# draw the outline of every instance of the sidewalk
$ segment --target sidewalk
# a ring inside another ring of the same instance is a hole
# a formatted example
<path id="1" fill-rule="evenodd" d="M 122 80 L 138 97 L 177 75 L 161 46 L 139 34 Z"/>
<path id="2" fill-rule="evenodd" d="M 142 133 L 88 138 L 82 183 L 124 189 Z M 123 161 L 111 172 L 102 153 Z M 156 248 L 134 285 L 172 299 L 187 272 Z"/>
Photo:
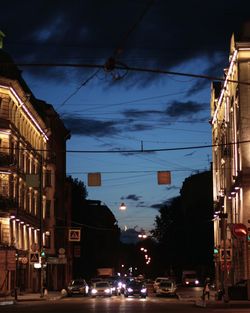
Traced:
<path id="1" fill-rule="evenodd" d="M 21 293 L 17 295 L 17 298 L 10 296 L 1 296 L 0 299 L 0 306 L 2 305 L 6 305 L 17 304 L 18 302 L 31 301 L 51 301 L 61 299 L 63 296 L 60 291 L 49 291 L 47 295 L 42 297 L 40 293 Z"/>
<path id="2" fill-rule="evenodd" d="M 205 305 L 202 305 L 202 303 L 198 301 L 194 302 L 195 306 L 197 306 L 206 308 L 221 309 L 229 309 L 229 308 L 233 309 L 250 308 L 250 301 L 244 300 L 230 300 L 229 302 L 225 303 L 224 301 L 214 300 L 206 300 L 205 303 Z"/>

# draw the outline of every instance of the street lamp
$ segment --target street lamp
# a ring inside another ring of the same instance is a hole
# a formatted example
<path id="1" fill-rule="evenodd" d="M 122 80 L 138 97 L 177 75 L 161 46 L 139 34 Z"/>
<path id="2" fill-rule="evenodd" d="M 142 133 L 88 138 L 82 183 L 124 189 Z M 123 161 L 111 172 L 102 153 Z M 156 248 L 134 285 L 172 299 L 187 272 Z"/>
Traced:
<path id="1" fill-rule="evenodd" d="M 119 209 L 123 211 L 126 210 L 127 207 L 126 206 L 124 202 L 123 201 L 120 205 Z"/>

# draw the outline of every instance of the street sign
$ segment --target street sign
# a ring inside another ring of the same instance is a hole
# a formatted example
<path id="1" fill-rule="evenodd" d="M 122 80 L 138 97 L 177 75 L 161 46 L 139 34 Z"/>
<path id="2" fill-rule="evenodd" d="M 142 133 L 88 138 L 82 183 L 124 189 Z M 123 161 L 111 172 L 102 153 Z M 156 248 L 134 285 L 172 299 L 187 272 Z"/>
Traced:
<path id="1" fill-rule="evenodd" d="M 30 263 L 39 263 L 39 253 L 30 253 Z"/>
<path id="2" fill-rule="evenodd" d="M 22 257 L 21 260 L 22 265 L 23 264 L 27 264 L 28 262 L 28 258 L 26 257 Z"/>
<path id="3" fill-rule="evenodd" d="M 69 229 L 69 233 L 68 240 L 71 241 L 75 241 L 79 242 L 80 240 L 81 234 L 81 230 L 79 229 Z"/>
<path id="4" fill-rule="evenodd" d="M 225 260 L 225 252 L 226 254 L 226 261 L 231 261 L 232 259 L 232 249 L 220 249 L 220 261 L 224 262 Z"/>
<path id="5" fill-rule="evenodd" d="M 59 248 L 58 252 L 60 253 L 58 254 L 64 255 L 65 253 L 65 249 L 63 248 Z"/>

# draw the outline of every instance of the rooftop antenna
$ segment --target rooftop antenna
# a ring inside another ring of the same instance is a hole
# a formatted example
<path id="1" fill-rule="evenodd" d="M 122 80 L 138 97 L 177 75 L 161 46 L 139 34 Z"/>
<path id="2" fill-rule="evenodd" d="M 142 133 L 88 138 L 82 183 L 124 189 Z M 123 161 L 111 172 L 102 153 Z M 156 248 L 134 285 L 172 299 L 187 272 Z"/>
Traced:
<path id="1" fill-rule="evenodd" d="M 5 36 L 5 35 L 0 29 L 0 49 L 3 49 L 3 39 Z"/>

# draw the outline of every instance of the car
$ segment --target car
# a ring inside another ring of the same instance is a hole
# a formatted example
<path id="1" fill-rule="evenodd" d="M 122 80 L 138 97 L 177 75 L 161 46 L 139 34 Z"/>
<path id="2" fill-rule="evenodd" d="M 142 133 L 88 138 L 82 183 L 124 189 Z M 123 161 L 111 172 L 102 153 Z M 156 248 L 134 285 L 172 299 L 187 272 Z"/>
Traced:
<path id="1" fill-rule="evenodd" d="M 170 280 L 164 280 L 160 282 L 156 290 L 156 296 L 176 296 L 176 292 L 177 286 L 175 282 L 176 281 Z"/>
<path id="2" fill-rule="evenodd" d="M 153 292 L 156 293 L 158 287 L 160 283 L 160 282 L 165 281 L 170 279 L 167 277 L 157 277 L 154 282 L 153 285 Z"/>
<path id="3" fill-rule="evenodd" d="M 95 282 L 92 284 L 90 292 L 92 297 L 100 296 L 104 296 L 111 297 L 112 295 L 112 287 L 108 281 L 101 280 L 103 281 L 99 281 Z"/>
<path id="4" fill-rule="evenodd" d="M 247 285 L 247 280 L 241 280 L 234 285 L 228 287 L 228 295 L 230 300 L 248 300 Z"/>
<path id="5" fill-rule="evenodd" d="M 71 280 L 67 287 L 67 295 L 70 296 L 77 294 L 85 296 L 87 296 L 89 292 L 89 287 L 87 283 L 84 279 L 75 279 Z"/>
<path id="6" fill-rule="evenodd" d="M 186 274 L 184 278 L 183 279 L 183 284 L 186 286 L 199 286 L 200 284 L 200 282 L 196 274 L 190 273 L 191 274 Z"/>
<path id="7" fill-rule="evenodd" d="M 148 294 L 147 292 L 147 288 L 145 283 L 144 282 L 135 280 L 132 280 L 128 282 L 127 283 L 124 290 L 124 295 L 125 297 L 134 296 L 139 296 L 142 298 L 146 298 Z"/>

